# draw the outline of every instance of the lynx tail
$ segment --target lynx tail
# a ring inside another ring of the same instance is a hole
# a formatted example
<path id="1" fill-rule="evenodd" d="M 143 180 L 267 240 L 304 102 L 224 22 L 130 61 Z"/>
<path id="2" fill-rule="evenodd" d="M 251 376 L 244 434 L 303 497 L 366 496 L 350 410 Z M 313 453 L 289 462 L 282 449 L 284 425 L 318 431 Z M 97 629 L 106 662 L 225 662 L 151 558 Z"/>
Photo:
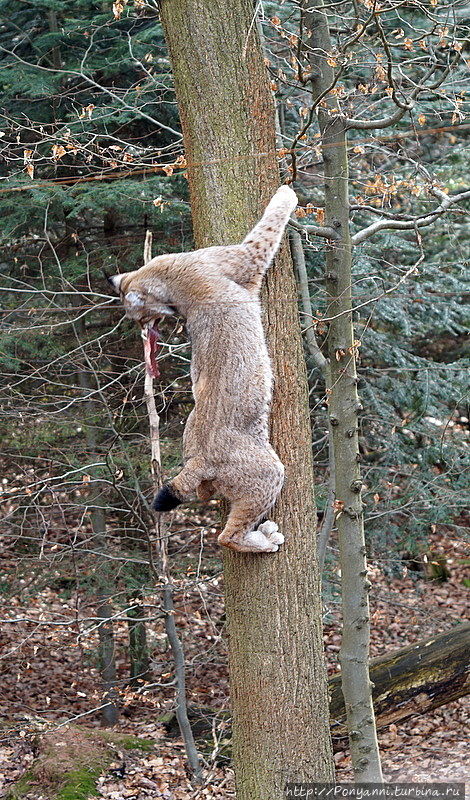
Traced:
<path id="1" fill-rule="evenodd" d="M 164 485 L 155 498 L 152 505 L 153 509 L 158 512 L 165 512 L 173 509 L 182 503 L 182 500 L 174 493 L 169 485 Z"/>

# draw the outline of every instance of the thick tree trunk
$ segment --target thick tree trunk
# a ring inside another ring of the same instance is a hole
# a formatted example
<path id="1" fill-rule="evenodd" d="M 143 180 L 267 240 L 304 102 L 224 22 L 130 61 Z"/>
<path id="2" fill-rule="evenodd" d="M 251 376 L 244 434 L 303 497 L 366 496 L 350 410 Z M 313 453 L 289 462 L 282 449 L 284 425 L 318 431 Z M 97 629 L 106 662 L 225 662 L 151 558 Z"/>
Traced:
<path id="1" fill-rule="evenodd" d="M 327 92 L 334 83 L 334 74 L 327 55 L 333 51 L 323 0 L 304 1 L 304 22 L 307 35 L 305 42 L 311 68 L 312 101 L 318 102 L 318 119 L 322 137 L 321 142 L 324 169 L 325 223 L 336 232 L 336 238 L 330 242 L 326 260 L 327 317 L 331 318 L 328 331 L 328 352 L 330 365 L 329 420 L 332 433 L 335 464 L 335 503 L 341 565 L 343 631 L 340 656 L 343 692 L 346 701 L 351 757 L 356 780 L 360 782 L 381 782 L 382 776 L 374 718 L 369 670 L 370 623 L 366 555 L 358 439 L 358 413 L 361 408 L 357 392 L 356 353 L 352 316 L 352 249 L 349 226 L 348 169 L 345 122 L 339 113 L 337 98 Z"/>
<path id="2" fill-rule="evenodd" d="M 370 663 L 370 676 L 373 686 L 373 701 L 378 727 L 385 727 L 392 723 L 400 722 L 411 716 L 422 715 L 451 701 L 470 693 L 469 655 L 470 651 L 470 623 L 465 623 L 447 632 L 385 654 Z M 329 680 L 329 687 L 331 695 L 330 710 L 333 736 L 342 736 L 346 734 L 344 700 L 341 688 L 341 674 Z"/>
<path id="3" fill-rule="evenodd" d="M 326 685 L 323 658 L 318 568 L 315 552 L 315 515 L 308 401 L 295 286 L 288 250 L 285 245 L 268 277 L 264 295 L 266 329 L 275 375 L 275 388 L 272 415 L 272 442 L 286 467 L 286 484 L 273 514 L 288 542 L 273 556 L 225 553 L 225 576 L 233 729 L 233 750 L 238 800 L 281 800 L 288 781 L 325 781 L 333 778 Z M 279 184 L 275 145 L 275 118 L 251 0 L 161 0 L 161 16 L 170 55 L 185 140 L 196 243 L 200 246 L 241 241 Z"/>

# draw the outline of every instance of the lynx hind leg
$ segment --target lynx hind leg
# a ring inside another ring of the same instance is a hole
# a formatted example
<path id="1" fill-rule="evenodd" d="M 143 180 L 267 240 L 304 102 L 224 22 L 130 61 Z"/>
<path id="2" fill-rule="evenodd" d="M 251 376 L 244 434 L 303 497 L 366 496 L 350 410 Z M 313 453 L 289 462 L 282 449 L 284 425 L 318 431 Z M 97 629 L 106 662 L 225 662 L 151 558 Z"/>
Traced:
<path id="1" fill-rule="evenodd" d="M 276 455 L 265 451 L 262 458 L 258 452 L 258 457 L 254 462 L 252 471 L 247 469 L 245 476 L 246 485 L 238 487 L 238 498 L 231 497 L 232 503 L 226 525 L 218 539 L 219 543 L 238 552 L 276 552 L 280 544 L 284 543 L 284 537 L 278 530 L 278 526 L 273 522 L 268 520 L 255 529 L 256 524 L 264 517 L 274 503 L 282 487 L 284 475 L 284 468 Z M 221 484 L 220 489 L 225 496 L 229 495 Z"/>
<path id="2" fill-rule="evenodd" d="M 237 552 L 258 553 L 269 553 L 276 552 L 284 541 L 284 536 L 278 531 L 278 527 L 273 521 L 267 521 L 254 530 L 253 528 L 259 518 L 259 513 L 242 501 L 232 503 L 231 510 L 225 528 L 219 536 L 217 541 L 222 545 Z"/>

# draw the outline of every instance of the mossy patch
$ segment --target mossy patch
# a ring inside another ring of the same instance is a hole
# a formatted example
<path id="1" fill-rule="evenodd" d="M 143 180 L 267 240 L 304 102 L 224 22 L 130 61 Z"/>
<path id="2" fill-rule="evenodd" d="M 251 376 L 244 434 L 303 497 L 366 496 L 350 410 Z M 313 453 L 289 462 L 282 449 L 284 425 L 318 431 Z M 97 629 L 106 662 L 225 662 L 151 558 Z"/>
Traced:
<path id="1" fill-rule="evenodd" d="M 96 788 L 96 782 L 102 771 L 101 765 L 95 769 L 84 767 L 80 769 L 71 771 L 61 777 L 64 782 L 60 788 L 49 783 L 49 788 L 51 800 L 88 800 L 89 798 L 98 796 Z M 7 796 L 7 800 L 19 800 L 26 797 L 29 793 L 38 789 L 40 785 L 33 766 L 14 786 L 10 788 Z"/>
<path id="2" fill-rule="evenodd" d="M 149 752 L 154 750 L 155 744 L 152 740 L 135 738 L 137 737 L 127 736 L 129 737 L 123 737 L 122 741 L 122 745 L 123 749 L 128 750 L 138 750 L 142 752 Z"/>
<path id="3" fill-rule="evenodd" d="M 28 793 L 47 790 L 47 797 L 51 800 L 87 800 L 98 795 L 96 784 L 100 775 L 105 774 L 116 757 L 116 750 L 120 750 L 148 752 L 154 749 L 154 741 L 109 731 L 103 731 L 80 727 L 67 726 L 58 730 L 41 734 L 37 739 L 38 755 L 30 768 L 9 790 L 6 796 L 7 800 L 20 800 L 27 797 Z"/>
<path id="4" fill-rule="evenodd" d="M 97 796 L 96 787 L 96 782 L 101 773 L 102 769 L 100 768 L 94 770 L 83 768 L 82 769 L 70 772 L 67 777 L 66 783 L 57 795 L 57 800 L 87 800 L 91 796 Z"/>
<path id="5" fill-rule="evenodd" d="M 12 786 L 7 789 L 6 800 L 19 800 L 24 797 L 28 792 L 34 788 L 32 781 L 31 771 L 29 770 Z"/>

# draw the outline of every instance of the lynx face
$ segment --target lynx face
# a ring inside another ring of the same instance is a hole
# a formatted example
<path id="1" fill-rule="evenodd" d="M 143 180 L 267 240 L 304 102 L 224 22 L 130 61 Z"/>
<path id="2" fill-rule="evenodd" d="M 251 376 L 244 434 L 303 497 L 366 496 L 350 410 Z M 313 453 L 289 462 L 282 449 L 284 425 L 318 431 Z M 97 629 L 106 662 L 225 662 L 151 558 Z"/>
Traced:
<path id="1" fill-rule="evenodd" d="M 127 316 L 143 326 L 150 323 L 154 324 L 162 316 L 177 314 L 177 309 L 171 303 L 170 293 L 164 281 L 153 277 L 150 286 L 137 278 L 139 270 L 134 272 L 116 275 L 109 279 L 114 289 L 119 292 Z"/>
<path id="2" fill-rule="evenodd" d="M 160 348 L 160 336 L 158 328 L 158 324 L 161 318 L 170 315 L 178 314 L 176 307 L 169 304 L 170 293 L 164 282 L 154 277 L 151 282 L 151 289 L 139 279 L 138 270 L 130 273 L 115 275 L 108 279 L 115 290 L 119 292 L 126 315 L 137 322 L 141 327 L 144 340 L 144 354 L 147 373 L 153 378 L 157 378 L 161 375 L 157 365 L 157 355 Z"/>

